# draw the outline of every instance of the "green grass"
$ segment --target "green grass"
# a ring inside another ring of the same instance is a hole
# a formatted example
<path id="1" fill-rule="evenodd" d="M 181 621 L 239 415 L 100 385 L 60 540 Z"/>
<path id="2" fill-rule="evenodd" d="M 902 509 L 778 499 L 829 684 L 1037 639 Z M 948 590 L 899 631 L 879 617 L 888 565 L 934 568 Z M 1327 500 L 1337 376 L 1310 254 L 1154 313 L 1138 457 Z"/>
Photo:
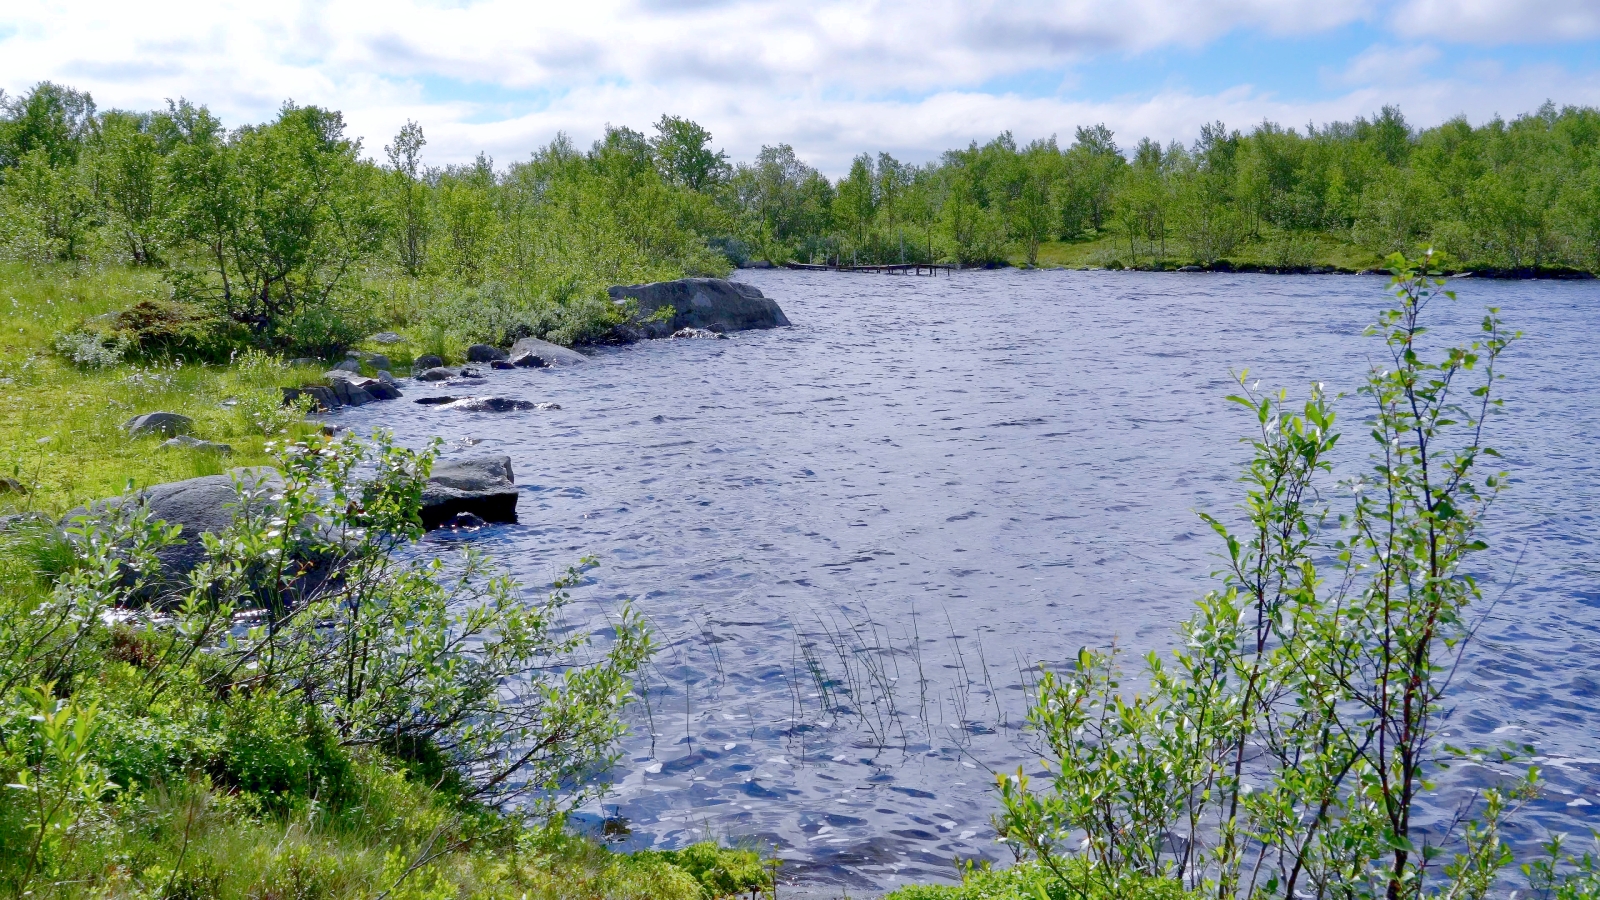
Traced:
<path id="1" fill-rule="evenodd" d="M 0 264 L 0 476 L 15 478 L 29 488 L 27 495 L 0 494 L 0 513 L 12 509 L 59 514 L 86 501 L 117 494 L 131 481 L 140 486 L 225 471 L 232 466 L 266 464 L 265 444 L 270 438 L 251 422 L 249 412 L 271 402 L 279 387 L 301 383 L 309 373 L 284 368 L 165 362 L 126 363 L 102 369 L 81 369 L 51 350 L 57 334 L 73 330 L 94 317 L 120 310 L 138 301 L 167 296 L 166 286 L 152 273 L 121 268 L 75 270 Z M 119 427 L 134 415 L 159 410 L 191 416 L 197 436 L 231 445 L 232 456 L 162 448 L 160 437 L 129 438 Z M 316 427 L 302 423 L 289 425 L 288 436 L 299 438 Z"/>

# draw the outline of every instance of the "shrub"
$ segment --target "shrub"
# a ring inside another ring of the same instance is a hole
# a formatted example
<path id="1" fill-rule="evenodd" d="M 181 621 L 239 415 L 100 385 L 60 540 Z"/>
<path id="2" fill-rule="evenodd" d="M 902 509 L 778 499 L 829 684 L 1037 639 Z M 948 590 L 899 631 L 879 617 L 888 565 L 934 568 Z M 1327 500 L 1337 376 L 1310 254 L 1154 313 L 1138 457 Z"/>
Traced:
<path id="1" fill-rule="evenodd" d="M 224 715 L 219 773 L 226 783 L 261 797 L 267 807 L 282 811 L 296 798 L 311 797 L 332 804 L 342 800 L 350 782 L 351 762 L 316 709 L 267 690 L 245 691 L 231 697 Z"/>
<path id="2" fill-rule="evenodd" d="M 128 344 L 119 337 L 106 335 L 91 331 L 82 330 L 57 334 L 53 345 L 56 352 L 78 367 L 91 369 L 113 367 L 121 363 Z"/>
<path id="3" fill-rule="evenodd" d="M 1465 561 L 1488 547 L 1480 535 L 1482 515 L 1506 481 L 1503 473 L 1479 471 L 1497 455 L 1483 443 L 1485 423 L 1496 409 L 1497 360 L 1512 338 L 1491 308 L 1474 340 L 1430 354 L 1422 316 L 1443 283 L 1394 256 L 1396 302 L 1368 332 L 1382 338 L 1386 358 L 1369 372 L 1360 393 L 1371 403 L 1373 450 L 1369 472 L 1333 486 L 1334 413 L 1318 384 L 1303 405 L 1290 406 L 1285 393 L 1256 394 L 1241 374 L 1238 402 L 1256 419 L 1255 455 L 1245 471 L 1247 528 L 1241 533 L 1209 515 L 1201 516 L 1225 542 L 1223 583 L 1201 600 L 1170 666 L 1150 654 L 1144 693 L 1125 692 L 1114 656 L 1084 649 L 1072 670 L 1043 674 L 1032 721 L 1049 747 L 1047 788 L 1036 790 L 1022 772 L 1000 776 L 1002 835 L 1076 891 L 1118 892 L 1142 878 L 1166 877 L 1219 898 L 1344 894 L 1419 897 L 1438 874 L 1451 878 L 1458 896 L 1483 896 L 1509 859 L 1499 827 L 1531 785 L 1533 772 L 1508 774 L 1451 826 L 1456 851 L 1446 862 L 1436 834 L 1412 826 L 1412 816 L 1433 778 L 1457 755 L 1492 764 L 1488 754 L 1449 750 L 1438 733 L 1450 666 L 1473 631 L 1465 610 L 1480 594 Z M 1349 498 L 1338 516 L 1328 508 L 1334 498 Z"/>
<path id="4" fill-rule="evenodd" d="M 772 883 L 772 873 L 755 851 L 723 848 L 712 842 L 700 842 L 678 850 L 641 851 L 633 855 L 641 860 L 656 859 L 677 867 L 691 875 L 700 886 L 705 898 L 720 898 L 766 890 Z"/>

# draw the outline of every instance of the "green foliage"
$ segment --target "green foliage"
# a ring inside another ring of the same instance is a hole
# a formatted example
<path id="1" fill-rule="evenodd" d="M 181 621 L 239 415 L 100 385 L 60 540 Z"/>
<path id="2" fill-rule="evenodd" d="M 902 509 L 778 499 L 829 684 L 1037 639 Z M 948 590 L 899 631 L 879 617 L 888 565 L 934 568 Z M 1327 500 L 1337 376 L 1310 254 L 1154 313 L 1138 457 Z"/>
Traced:
<path id="1" fill-rule="evenodd" d="M 885 900 L 1103 900 L 1183 900 L 1200 896 L 1186 891 L 1175 881 L 1164 877 L 1129 879 L 1112 891 L 1102 890 L 1091 881 L 1072 875 L 1086 864 L 1083 860 L 1069 860 L 1066 865 L 1069 876 L 1064 882 L 1052 869 L 1034 862 L 1024 862 L 1003 870 L 969 864 L 963 870 L 960 884 L 952 886 L 936 885 L 913 885 L 900 888 L 886 895 Z"/>
<path id="2" fill-rule="evenodd" d="M 706 900 L 768 891 L 773 885 L 773 870 L 755 851 L 723 848 L 712 842 L 700 842 L 678 850 L 641 851 L 633 855 L 641 861 L 659 860 L 685 871 L 697 881 Z"/>
<path id="3" fill-rule="evenodd" d="M 1506 481 L 1503 473 L 1480 471 L 1498 455 L 1483 443 L 1484 427 L 1498 406 L 1496 361 L 1513 338 L 1490 308 L 1475 339 L 1429 352 L 1423 318 L 1430 303 L 1454 296 L 1427 272 L 1397 255 L 1392 261 L 1397 302 L 1368 333 L 1382 339 L 1388 358 L 1369 372 L 1360 394 L 1371 403 L 1371 469 L 1339 485 L 1330 482 L 1338 436 L 1331 406 L 1317 384 L 1304 403 L 1291 406 L 1285 393 L 1260 394 L 1240 375 L 1241 393 L 1229 399 L 1250 411 L 1259 429 L 1246 473 L 1243 530 L 1203 514 L 1226 548 L 1222 585 L 1201 600 L 1170 665 L 1151 653 L 1144 668 L 1145 692 L 1125 689 L 1113 653 L 1081 650 L 1071 671 L 1043 674 L 1032 720 L 1049 747 L 1049 784 L 1038 790 L 1021 771 L 998 779 L 1005 810 L 997 823 L 1004 837 L 1077 893 L 1117 895 L 1143 879 L 1160 878 L 1221 897 L 1321 895 L 1419 897 L 1443 874 L 1454 897 L 1484 897 L 1511 858 L 1499 832 L 1503 822 L 1535 788 L 1537 770 L 1514 771 L 1519 747 L 1497 753 L 1443 747 L 1437 731 L 1452 664 L 1473 632 L 1466 610 L 1480 593 L 1465 561 L 1488 548 L 1480 534 L 1482 515 Z M 1508 769 L 1448 837 L 1458 848 L 1447 856 L 1437 836 L 1412 826 L 1412 812 L 1441 770 L 1458 758 Z"/>

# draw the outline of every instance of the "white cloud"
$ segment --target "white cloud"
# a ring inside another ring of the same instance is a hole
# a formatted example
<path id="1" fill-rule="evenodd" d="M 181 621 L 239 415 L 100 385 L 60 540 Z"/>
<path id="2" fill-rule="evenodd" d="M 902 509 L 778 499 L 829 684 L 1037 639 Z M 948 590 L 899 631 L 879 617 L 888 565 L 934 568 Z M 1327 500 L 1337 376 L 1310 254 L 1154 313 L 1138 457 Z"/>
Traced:
<path id="1" fill-rule="evenodd" d="M 1008 129 L 1024 139 L 1056 133 L 1069 140 L 1075 125 L 1105 121 L 1129 142 L 1137 135 L 1191 139 L 1201 123 L 1219 118 L 1240 125 L 1270 117 L 1291 124 L 1347 117 L 1399 101 L 1413 121 L 1526 110 L 1552 95 L 1565 102 L 1600 102 L 1591 80 L 1537 67 L 1489 77 L 1460 71 L 1435 76 L 1427 44 L 1400 52 L 1401 79 L 1390 50 L 1369 50 L 1333 79 L 1338 97 L 1306 104 L 1279 100 L 1271 85 L 1245 85 L 1208 95 L 1167 88 L 1112 102 L 1072 99 L 1076 86 L 1044 99 L 983 90 L 983 85 L 1014 75 L 1043 72 L 1069 86 L 1085 60 L 1200 46 L 1239 28 L 1272 35 L 1314 35 L 1354 23 L 1390 22 L 1409 34 L 1449 5 L 1462 22 L 1491 22 L 1524 0 L 1402 0 L 1399 7 L 1372 0 L 1123 0 L 818 0 L 804 5 L 776 0 L 590 0 L 586 2 L 375 0 L 193 0 L 156 4 L 9 0 L 0 16 L 0 85 L 14 92 L 46 78 L 90 89 L 102 107 L 152 108 L 179 96 L 206 103 L 232 124 L 264 119 L 286 98 L 340 108 L 374 154 L 407 118 L 425 125 L 430 161 L 463 161 L 485 148 L 502 163 L 521 157 L 563 129 L 585 143 L 610 122 L 644 129 L 665 110 L 697 119 L 736 158 L 748 158 L 764 143 L 787 141 L 827 172 L 841 172 L 855 152 L 884 149 L 916 161 Z M 1545 0 L 1572 18 L 1587 14 L 1582 2 Z"/>
<path id="2" fill-rule="evenodd" d="M 1386 85 L 1413 82 L 1426 76 L 1428 67 L 1437 62 L 1442 54 L 1436 47 L 1426 44 L 1408 47 L 1396 47 L 1380 44 L 1371 47 L 1354 57 L 1342 72 L 1338 73 L 1334 80 L 1344 85 Z"/>
<path id="3" fill-rule="evenodd" d="M 1496 45 L 1512 42 L 1565 42 L 1587 40 L 1600 36 L 1600 4 L 1592 0 L 1405 0 L 1394 15 L 1395 27 L 1408 36 Z"/>

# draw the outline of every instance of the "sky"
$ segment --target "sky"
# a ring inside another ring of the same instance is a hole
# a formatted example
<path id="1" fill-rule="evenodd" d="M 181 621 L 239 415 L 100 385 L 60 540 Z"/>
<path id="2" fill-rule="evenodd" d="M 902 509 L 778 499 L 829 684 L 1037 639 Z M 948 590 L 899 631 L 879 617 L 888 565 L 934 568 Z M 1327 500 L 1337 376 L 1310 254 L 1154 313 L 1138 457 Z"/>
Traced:
<path id="1" fill-rule="evenodd" d="M 1266 119 L 1295 127 L 1374 114 L 1385 104 L 1397 104 L 1413 125 L 1430 126 L 1460 114 L 1475 123 L 1530 112 L 1543 103 L 1600 106 L 1600 0 L 968 0 L 566 0 L 557 3 L 522 0 L 146 0 L 5 0 L 0 5 L 0 87 L 12 97 L 45 79 L 90 91 L 100 108 L 152 109 L 179 97 L 207 105 L 230 126 L 270 119 L 285 100 L 337 108 L 374 158 L 408 119 L 423 125 L 427 164 L 466 163 L 482 150 L 504 166 L 564 132 L 584 147 L 611 123 L 645 131 L 665 112 L 697 120 L 733 160 L 749 159 L 765 144 L 790 143 L 801 157 L 832 176 L 843 173 L 856 153 L 886 151 L 914 163 L 1009 130 L 1019 142 L 1056 135 L 1066 145 L 1079 125 L 1107 124 L 1125 149 L 1142 137 L 1189 142 L 1208 121 L 1246 129 Z"/>

